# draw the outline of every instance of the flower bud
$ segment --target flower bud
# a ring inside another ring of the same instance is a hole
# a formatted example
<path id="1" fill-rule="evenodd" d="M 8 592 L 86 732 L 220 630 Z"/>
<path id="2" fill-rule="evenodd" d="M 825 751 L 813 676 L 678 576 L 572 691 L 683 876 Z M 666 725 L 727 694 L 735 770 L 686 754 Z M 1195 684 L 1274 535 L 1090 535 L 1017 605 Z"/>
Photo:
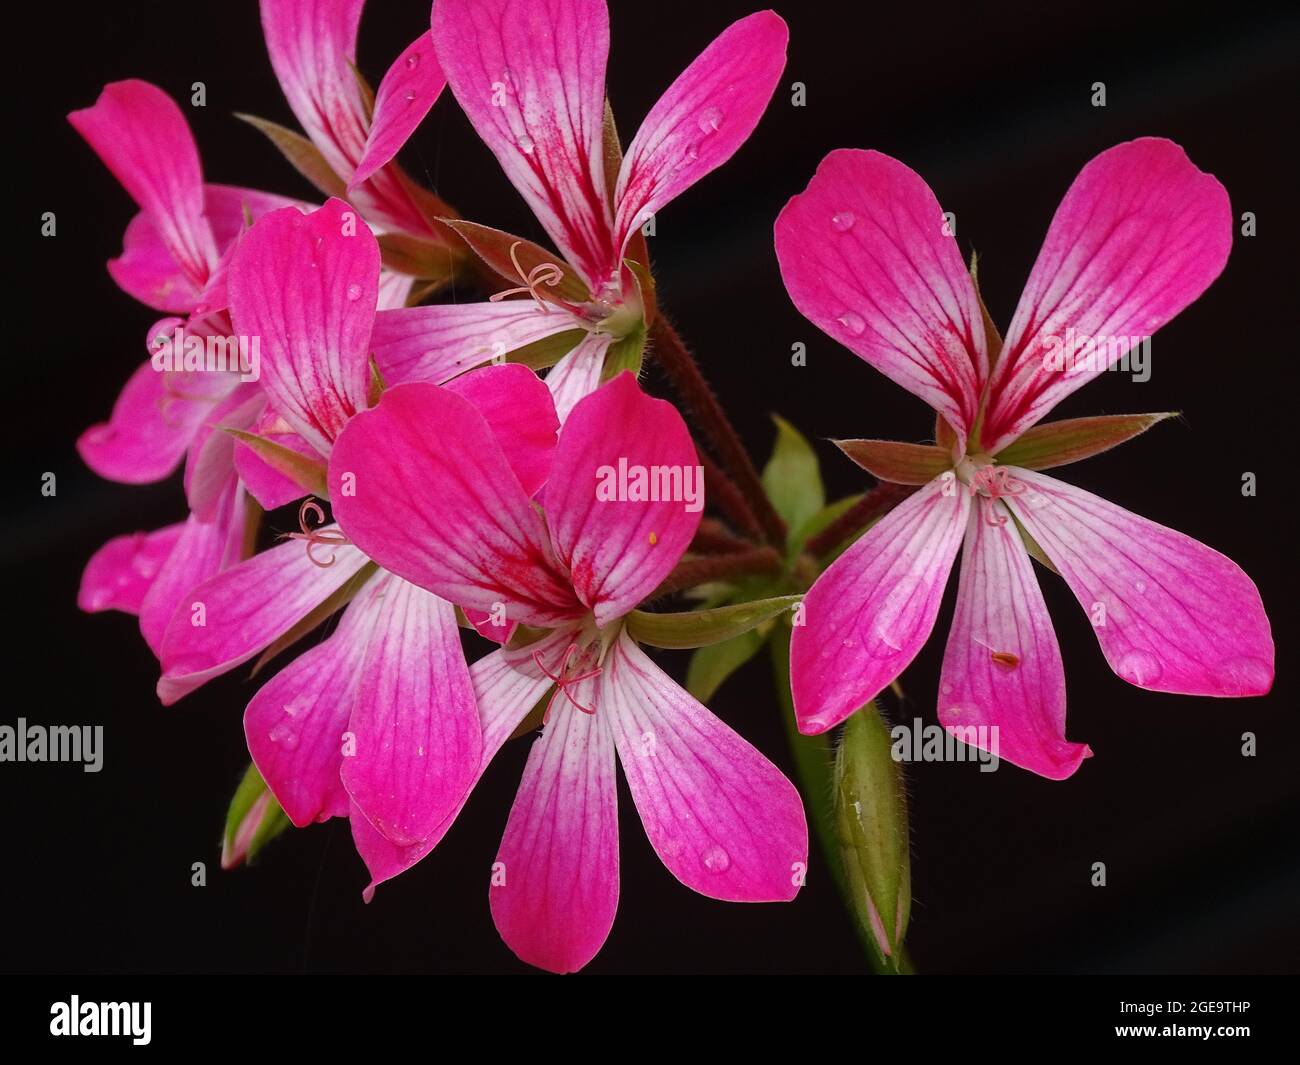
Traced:
<path id="1" fill-rule="evenodd" d="M 287 828 L 290 822 L 280 805 L 268 788 L 255 765 L 250 765 L 231 802 L 227 815 L 223 840 L 221 863 L 222 869 L 232 869 L 244 862 L 250 862 L 263 847 Z"/>
<path id="2" fill-rule="evenodd" d="M 910 860 L 905 789 L 901 764 L 892 758 L 890 734 L 874 703 L 869 703 L 847 720 L 837 750 L 835 772 L 835 822 L 848 891 L 855 915 L 892 968 L 897 968 L 910 912 Z"/>

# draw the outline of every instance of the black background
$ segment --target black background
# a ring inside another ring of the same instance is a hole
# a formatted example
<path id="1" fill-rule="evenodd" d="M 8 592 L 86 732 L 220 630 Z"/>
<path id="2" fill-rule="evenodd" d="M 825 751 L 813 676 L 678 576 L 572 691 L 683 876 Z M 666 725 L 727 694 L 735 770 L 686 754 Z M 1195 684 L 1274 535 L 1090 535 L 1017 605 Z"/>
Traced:
<path id="1" fill-rule="evenodd" d="M 1057 202 L 1080 167 L 1099 151 L 1133 135 L 1168 135 L 1227 186 L 1235 212 L 1255 211 L 1259 236 L 1237 239 L 1224 276 L 1155 339 L 1150 382 L 1109 373 L 1065 401 L 1054 415 L 1180 409 L 1186 416 L 1123 448 L 1064 471 L 1065 478 L 1224 550 L 1259 583 L 1279 647 L 1277 685 L 1263 700 L 1215 701 L 1139 692 L 1107 669 L 1086 619 L 1060 580 L 1043 581 L 1060 637 L 1070 691 L 1069 735 L 1097 752 L 1070 781 L 1055 784 L 1009 766 L 986 776 L 970 764 L 911 767 L 914 894 L 911 949 L 921 972 L 1274 972 L 1296 968 L 1300 797 L 1293 655 L 1296 296 L 1296 21 L 1229 4 L 1063 2 L 984 5 L 785 3 L 793 39 L 785 79 L 759 129 L 732 161 L 661 212 L 652 246 L 661 298 L 759 457 L 771 446 L 771 410 L 816 436 L 928 437 L 929 411 L 804 322 L 784 295 L 771 245 L 771 221 L 831 148 L 877 147 L 918 169 L 957 218 L 960 245 L 980 251 L 982 287 L 992 314 L 1005 327 Z M 217 847 L 226 804 L 245 766 L 241 712 L 255 688 L 240 671 L 164 711 L 152 695 L 157 666 L 129 616 L 78 614 L 74 601 L 82 565 L 106 538 L 180 520 L 180 478 L 142 489 L 101 483 L 80 464 L 72 444 L 83 427 L 105 418 L 157 315 L 121 294 L 104 271 L 135 207 L 63 119 L 111 80 L 142 76 L 183 101 L 210 179 L 312 198 L 315 194 L 233 110 L 294 124 L 267 61 L 253 3 L 35 4 L 10 44 L 11 169 L 27 187 L 15 203 L 8 289 L 20 329 L 7 350 L 9 480 L 3 538 L 7 707 L 0 720 L 105 725 L 106 768 L 95 776 L 74 765 L 0 765 L 5 797 L 3 970 L 35 972 L 523 971 L 490 924 L 486 879 L 527 750 L 524 742 L 505 748 L 448 838 L 426 861 L 361 904 L 364 870 L 342 821 L 290 834 L 250 869 L 220 873 Z M 748 907 L 709 902 L 677 884 L 651 852 L 624 788 L 621 914 L 590 972 L 854 972 L 865 966 L 821 864 L 793 905 Z M 626 140 L 661 91 L 727 23 L 752 9 L 742 2 L 613 2 L 609 92 Z M 402 158 L 468 218 L 545 239 L 448 95 L 435 108 Z M 788 769 L 766 660 L 756 659 L 718 693 L 713 709 Z M 375 84 L 399 49 L 427 25 L 427 3 L 373 0 L 362 24 L 359 65 Z M 909 697 L 890 714 L 930 720 L 952 591 L 935 636 L 903 678 Z M 865 487 L 857 470 L 819 443 L 833 498 Z M 40 213 L 57 212 L 58 237 L 39 237 Z M 188 107 L 191 82 L 207 83 L 207 108 Z M 189 886 L 193 861 L 208 862 L 208 886 Z M 1092 862 L 1107 862 L 1109 886 L 1090 887 Z M 807 107 L 792 108 L 788 85 L 807 83 Z M 1258 757 L 1240 756 L 1244 730 L 1258 734 Z M 808 367 L 789 365 L 793 342 L 808 344 Z M 57 497 L 39 495 L 42 472 L 58 474 Z M 1108 107 L 1090 106 L 1092 82 L 1106 82 Z M 1244 471 L 1258 475 L 1258 496 L 1242 498 Z M 653 366 L 646 387 L 665 390 Z"/>

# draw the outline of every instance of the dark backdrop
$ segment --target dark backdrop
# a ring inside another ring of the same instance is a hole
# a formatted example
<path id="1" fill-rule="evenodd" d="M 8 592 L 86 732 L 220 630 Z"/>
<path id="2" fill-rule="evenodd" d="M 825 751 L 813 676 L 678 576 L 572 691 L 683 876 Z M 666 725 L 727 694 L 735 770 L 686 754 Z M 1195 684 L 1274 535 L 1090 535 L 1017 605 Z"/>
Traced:
<path id="1" fill-rule="evenodd" d="M 926 409 L 805 323 L 785 298 L 771 245 L 771 220 L 833 147 L 876 147 L 923 173 L 957 221 L 961 247 L 979 252 L 989 310 L 1005 327 L 1055 206 L 1079 168 L 1101 149 L 1139 134 L 1171 136 L 1228 187 L 1235 212 L 1255 211 L 1259 236 L 1237 240 L 1224 276 L 1156 339 L 1149 383 L 1108 374 L 1064 402 L 1058 414 L 1183 409 L 1187 416 L 1064 476 L 1229 553 L 1260 585 L 1279 642 L 1278 683 L 1267 699 L 1222 702 L 1139 692 L 1107 669 L 1086 620 L 1061 581 L 1043 581 L 1063 647 L 1070 694 L 1069 734 L 1097 752 L 1070 782 L 1052 783 L 1011 767 L 983 776 L 970 765 L 917 765 L 910 770 L 915 894 L 911 947 L 921 971 L 1277 971 L 1299 957 L 1294 907 L 1300 883 L 1293 644 L 1296 169 L 1294 153 L 1298 24 L 1235 4 L 1065 2 L 943 5 L 783 3 L 793 36 L 788 71 L 763 124 L 732 161 L 662 212 L 652 245 L 662 298 L 758 455 L 770 448 L 772 410 L 820 438 L 860 435 L 924 439 L 932 430 Z M 502 752 L 446 842 L 427 860 L 362 906 L 363 868 L 340 821 L 282 838 L 255 868 L 220 874 L 217 844 L 226 802 L 246 764 L 240 714 L 255 686 L 238 673 L 164 711 L 153 698 L 156 664 L 126 615 L 81 616 L 73 605 L 82 564 L 107 537 L 176 521 L 183 511 L 178 479 L 146 489 L 106 484 L 83 469 L 72 447 L 78 431 L 106 416 L 156 315 L 118 292 L 104 270 L 134 206 L 63 119 L 109 80 L 142 76 L 187 102 L 192 81 L 207 83 L 207 109 L 186 108 L 210 179 L 308 196 L 313 192 L 233 110 L 293 123 L 265 57 L 254 3 L 38 4 L 10 43 L 11 168 L 23 183 L 7 287 L 20 328 L 7 351 L 9 487 L 3 536 L 7 710 L 0 718 L 106 725 L 106 767 L 96 776 L 67 765 L 4 766 L 6 971 L 520 971 L 490 925 L 485 882 L 527 750 L 518 742 Z M 608 944 L 588 971 L 856 972 L 862 958 L 820 863 L 794 905 L 749 907 L 712 903 L 679 886 L 654 858 L 623 791 L 622 907 Z M 748 3 L 614 0 L 610 94 L 626 138 L 668 82 Z M 468 217 L 537 237 L 536 226 L 448 96 L 434 110 L 403 158 Z M 756 660 L 720 691 L 714 709 L 788 768 L 765 660 Z M 363 20 L 360 65 L 373 82 L 427 20 L 427 2 L 383 0 Z M 907 673 L 905 715 L 932 716 L 943 638 L 934 638 Z M 833 496 L 860 490 L 865 479 L 827 444 L 819 444 Z M 39 237 L 39 213 L 57 211 L 58 238 Z M 191 862 L 208 862 L 208 887 L 190 887 Z M 1092 862 L 1107 862 L 1109 887 L 1089 886 Z M 808 367 L 789 366 L 792 342 L 808 343 Z M 789 83 L 807 83 L 807 107 L 790 107 Z M 1240 756 L 1244 730 L 1258 734 L 1258 757 Z M 58 473 L 57 497 L 38 494 L 45 470 Z M 1090 106 L 1092 82 L 1106 82 L 1108 107 Z M 1242 472 L 1258 475 L 1258 496 L 1241 497 Z"/>

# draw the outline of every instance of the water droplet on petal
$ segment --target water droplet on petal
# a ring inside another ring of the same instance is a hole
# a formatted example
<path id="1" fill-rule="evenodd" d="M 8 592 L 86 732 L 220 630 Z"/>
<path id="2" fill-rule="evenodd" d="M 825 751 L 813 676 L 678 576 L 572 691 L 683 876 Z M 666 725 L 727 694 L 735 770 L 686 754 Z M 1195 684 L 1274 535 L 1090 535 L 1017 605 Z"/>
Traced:
<path id="1" fill-rule="evenodd" d="M 281 725 L 272 729 L 268 735 L 271 742 L 281 744 L 286 750 L 294 750 L 298 744 L 298 735 L 296 731 L 286 725 Z"/>
<path id="2" fill-rule="evenodd" d="M 520 150 L 527 154 L 532 154 L 535 148 L 535 144 L 531 137 L 525 134 L 519 137 L 517 143 Z"/>
<path id="3" fill-rule="evenodd" d="M 832 218 L 832 227 L 839 232 L 846 232 L 852 229 L 856 221 L 855 216 L 852 212 L 846 211 L 842 211 L 835 214 Z"/>
<path id="4" fill-rule="evenodd" d="M 1145 593 L 1147 586 L 1144 581 L 1138 580 L 1135 584 L 1135 591 L 1139 593 Z"/>
<path id="5" fill-rule="evenodd" d="M 406 64 L 409 70 L 418 67 L 420 57 L 418 53 L 415 53 L 407 57 Z"/>
<path id="6" fill-rule="evenodd" d="M 911 628 L 924 603 L 926 590 L 924 582 L 915 576 L 905 575 L 895 581 L 886 598 L 876 613 L 871 634 L 874 639 L 872 650 L 875 655 L 890 656 L 902 650 L 902 641 Z"/>
<path id="7" fill-rule="evenodd" d="M 717 131 L 721 126 L 723 118 L 723 113 L 721 109 L 716 107 L 708 107 L 699 115 L 698 124 L 701 131 L 707 135 Z"/>
<path id="8" fill-rule="evenodd" d="M 732 862 L 727 851 L 720 846 L 715 845 L 707 850 L 701 857 L 701 861 L 707 869 L 714 873 L 721 873 L 726 871 Z"/>
<path id="9" fill-rule="evenodd" d="M 362 293 L 362 289 L 360 285 L 356 283 L 350 283 L 346 290 L 346 294 L 349 301 L 354 301 L 360 298 Z"/>
<path id="10" fill-rule="evenodd" d="M 1144 650 L 1137 649 L 1129 651 L 1122 655 L 1116 667 L 1116 673 L 1123 679 L 1139 687 L 1146 687 L 1158 680 L 1162 672 L 1162 667 L 1154 655 Z"/>
<path id="11" fill-rule="evenodd" d="M 853 335 L 858 336 L 865 332 L 866 324 L 863 318 L 854 312 L 848 310 L 837 319 Z"/>
<path id="12" fill-rule="evenodd" d="M 416 98 L 416 94 L 414 90 L 410 90 L 405 95 L 405 100 L 409 103 L 415 102 Z"/>

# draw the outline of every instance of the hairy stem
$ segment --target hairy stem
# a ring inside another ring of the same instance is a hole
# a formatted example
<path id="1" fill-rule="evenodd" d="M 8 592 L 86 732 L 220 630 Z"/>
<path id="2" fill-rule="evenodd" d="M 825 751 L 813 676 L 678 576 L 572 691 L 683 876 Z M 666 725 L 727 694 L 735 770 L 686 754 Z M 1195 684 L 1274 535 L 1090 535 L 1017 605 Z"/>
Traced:
<path id="1" fill-rule="evenodd" d="M 739 577 L 781 573 L 784 558 L 772 547 L 750 547 L 744 550 L 721 554 L 683 558 L 652 595 L 657 597 L 709 582 L 732 580 Z"/>
<path id="2" fill-rule="evenodd" d="M 680 336 L 660 312 L 650 329 L 651 350 L 685 404 L 695 417 L 696 422 L 719 461 L 756 517 L 767 540 L 774 544 L 785 544 L 786 527 L 764 491 L 759 474 L 718 400 Z"/>
<path id="3" fill-rule="evenodd" d="M 853 506 L 818 534 L 809 538 L 805 545 L 805 551 L 819 557 L 828 553 L 870 522 L 889 512 L 916 490 L 915 486 L 904 485 L 882 482 L 868 492 Z"/>

